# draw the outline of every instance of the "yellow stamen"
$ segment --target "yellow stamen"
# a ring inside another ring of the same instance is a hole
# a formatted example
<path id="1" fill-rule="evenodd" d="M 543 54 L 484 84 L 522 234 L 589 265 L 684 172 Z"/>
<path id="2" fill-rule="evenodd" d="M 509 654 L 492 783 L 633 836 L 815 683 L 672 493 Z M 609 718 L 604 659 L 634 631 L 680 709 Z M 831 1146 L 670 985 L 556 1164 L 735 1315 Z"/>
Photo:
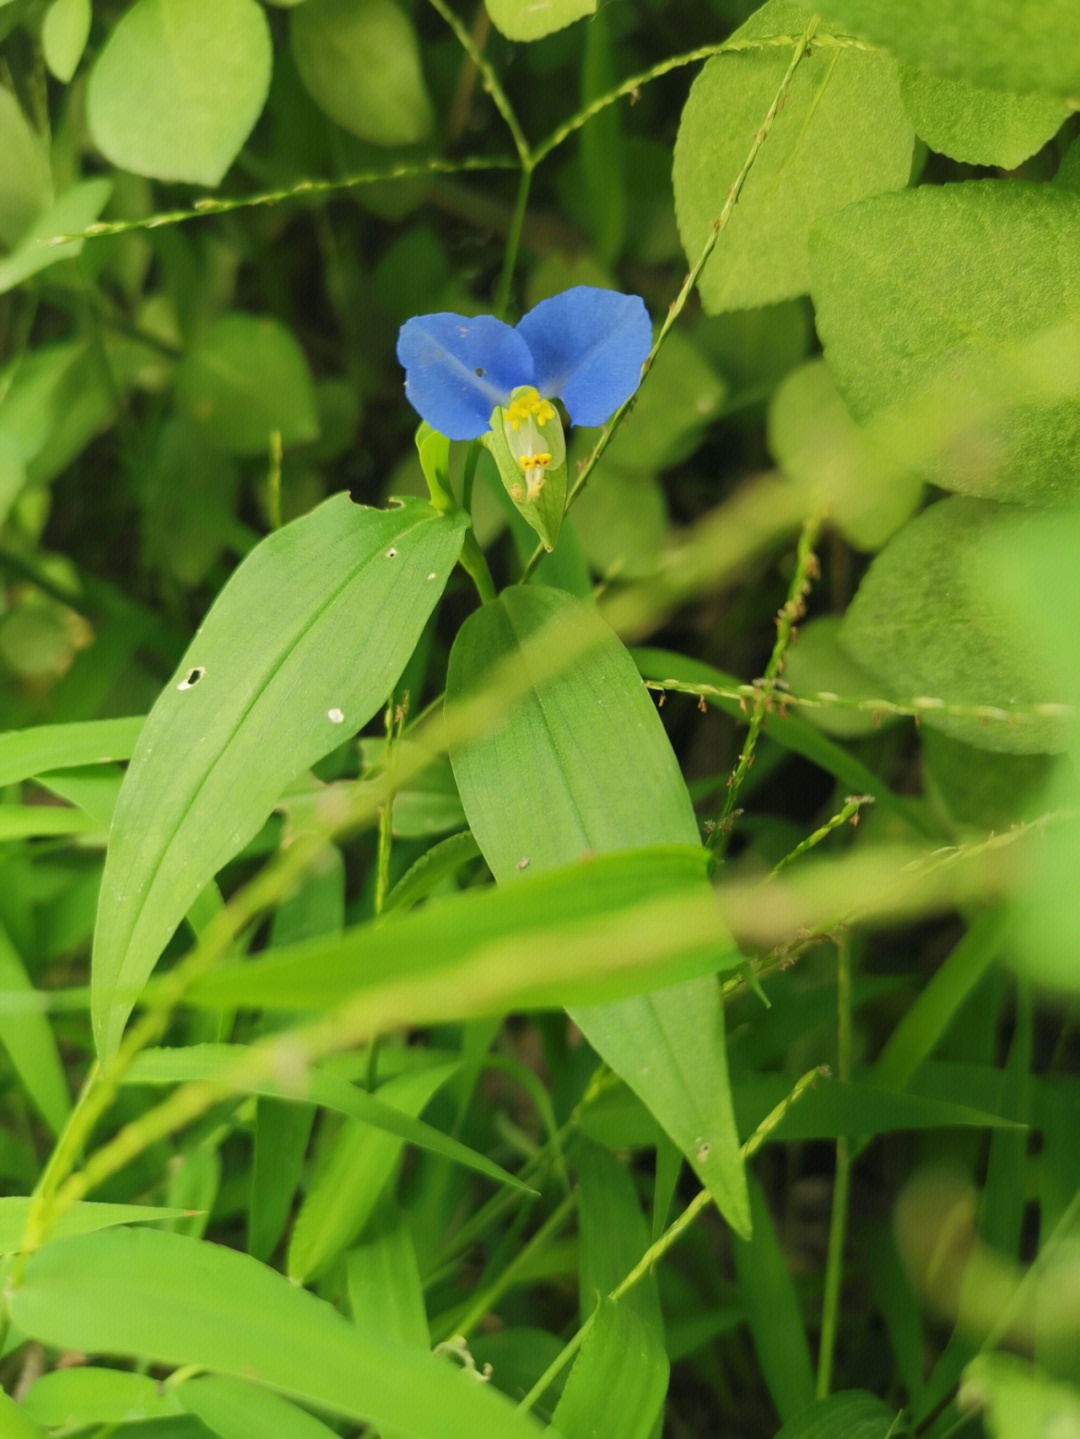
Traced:
<path id="1" fill-rule="evenodd" d="M 535 388 L 530 388 L 513 400 L 504 410 L 504 414 L 512 429 L 516 431 L 521 425 L 532 417 L 540 427 L 555 416 L 555 411 L 549 400 L 541 398 Z"/>
<path id="2" fill-rule="evenodd" d="M 552 457 L 550 453 L 540 453 L 532 455 L 523 455 L 518 457 L 519 461 L 524 471 L 534 467 L 546 467 L 550 465 L 552 461 Z"/>

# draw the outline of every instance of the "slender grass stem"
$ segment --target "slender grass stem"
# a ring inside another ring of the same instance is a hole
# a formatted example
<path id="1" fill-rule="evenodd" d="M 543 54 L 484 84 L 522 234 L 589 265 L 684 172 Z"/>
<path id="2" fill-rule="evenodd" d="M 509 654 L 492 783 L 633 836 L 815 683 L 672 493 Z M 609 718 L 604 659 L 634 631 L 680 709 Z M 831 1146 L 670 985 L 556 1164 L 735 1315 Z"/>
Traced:
<path id="1" fill-rule="evenodd" d="M 716 848 L 726 831 L 723 822 L 734 808 L 740 787 L 753 761 L 757 741 L 765 719 L 771 705 L 784 660 L 796 624 L 805 612 L 805 601 L 812 582 L 819 572 L 814 547 L 822 525 L 821 516 L 813 516 L 804 522 L 798 545 L 796 566 L 785 603 L 777 617 L 777 634 L 763 679 L 756 688 L 756 698 L 747 733 L 737 766 L 729 782 L 720 822 L 713 827 L 707 842 L 710 848 Z"/>
<path id="2" fill-rule="evenodd" d="M 715 1202 L 709 1190 L 701 1190 L 681 1214 L 645 1252 L 641 1258 L 607 1297 L 615 1303 L 645 1277 L 691 1226 L 702 1212 Z M 762 1122 L 742 1147 L 743 1159 L 749 1158 L 758 1150 L 791 1108 L 817 1080 L 828 1073 L 827 1067 L 822 1066 L 812 1070 L 800 1078 L 791 1091 Z M 575 1356 L 595 1322 L 595 1310 L 568 1342 L 517 1406 L 521 1410 L 530 1410 L 558 1375 Z"/>
<path id="3" fill-rule="evenodd" d="M 642 368 L 643 384 L 659 351 L 686 303 L 728 222 L 762 145 L 768 137 L 778 111 L 790 86 L 793 77 L 819 24 L 819 17 L 813 16 L 802 36 L 797 39 L 791 59 L 739 172 L 730 187 L 722 210 L 712 224 L 704 246 L 664 319 Z M 616 411 L 607 424 L 567 496 L 566 507 L 567 512 L 584 488 L 622 420 L 632 407 L 635 396 L 630 396 Z M 527 580 L 545 553 L 543 546 L 539 544 L 524 568 L 521 583 Z"/>
<path id="4" fill-rule="evenodd" d="M 462 21 L 443 0 L 429 0 L 429 2 L 453 32 L 458 41 L 475 65 L 481 77 L 483 87 L 491 96 L 510 133 L 522 167 L 529 168 L 532 163 L 532 155 L 516 113 L 494 69 L 483 53 L 473 35 Z"/>
<path id="5" fill-rule="evenodd" d="M 850 1189 L 851 1159 L 850 1141 L 843 1135 L 837 1139 L 835 1175 L 824 1288 L 821 1333 L 815 1396 L 825 1399 L 830 1391 L 839 1321 L 840 1302 Z M 842 1082 L 850 1079 L 852 1067 L 852 983 L 851 940 L 845 936 L 837 941 L 838 1076 Z"/>

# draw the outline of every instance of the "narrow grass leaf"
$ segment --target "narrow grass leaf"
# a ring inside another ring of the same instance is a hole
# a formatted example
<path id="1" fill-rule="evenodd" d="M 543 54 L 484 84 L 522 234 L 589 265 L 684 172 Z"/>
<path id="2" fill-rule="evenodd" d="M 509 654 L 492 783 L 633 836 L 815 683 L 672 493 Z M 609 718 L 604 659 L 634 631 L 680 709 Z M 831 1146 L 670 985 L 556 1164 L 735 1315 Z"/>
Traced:
<path id="1" fill-rule="evenodd" d="M 4 1050 L 29 1099 L 56 1135 L 63 1128 L 71 1108 L 71 1099 L 53 1031 L 46 1014 L 30 1011 L 15 1013 L 0 1010 L 0 1045 Z M 33 994 L 33 987 L 20 956 L 4 926 L 0 924 L 0 991 L 18 991 Z"/>
<path id="2" fill-rule="evenodd" d="M 777 1434 L 775 1439 L 894 1439 L 908 1430 L 897 1426 L 897 1413 L 875 1395 L 863 1390 L 850 1390 L 836 1393 L 812 1403 L 796 1417 L 786 1422 Z"/>
<path id="3" fill-rule="evenodd" d="M 164 1390 L 159 1382 L 146 1375 L 88 1365 L 50 1371 L 35 1382 L 26 1397 L 24 1408 L 39 1423 L 52 1427 L 69 1427 L 73 1425 L 121 1425 L 139 1419 L 154 1419 L 179 1413 L 180 1407 L 173 1390 Z M 8 1433 L 0 1425 L 0 1432 Z"/>
<path id="4" fill-rule="evenodd" d="M 284 1394 L 355 1421 L 404 1432 L 414 1439 L 528 1439 L 543 1431 L 491 1389 L 478 1385 L 441 1359 L 360 1331 L 329 1305 L 244 1254 L 178 1235 L 128 1229 L 51 1242 L 31 1257 L 11 1298 L 12 1320 L 21 1332 L 51 1346 L 141 1358 L 152 1364 L 197 1365 L 221 1374 L 258 1381 Z"/>
<path id="5" fill-rule="evenodd" d="M 780 1417 L 785 1423 L 801 1413 L 814 1398 L 814 1377 L 806 1331 L 795 1287 L 759 1182 L 752 1178 L 750 1184 L 750 1203 L 753 1220 L 753 1241 L 733 1240 L 733 1256 L 741 1294 L 764 1379 Z"/>
<path id="6" fill-rule="evenodd" d="M 116 809 L 102 887 L 92 966 L 94 1032 L 101 1057 L 113 1053 L 137 993 L 181 919 L 205 883 L 256 833 L 289 781 L 369 720 L 397 680 L 455 562 L 462 543 L 464 518 L 446 519 L 415 499 L 385 512 L 356 506 L 340 494 L 262 541 L 243 562 L 222 591 L 142 730 Z"/>
<path id="7" fill-rule="evenodd" d="M 57 1218 L 51 1230 L 59 1238 L 78 1236 L 114 1226 L 149 1223 L 181 1218 L 185 1215 L 183 1209 L 82 1201 L 72 1206 Z M 0 1197 L 0 1254 L 16 1253 L 21 1243 L 32 1201 L 28 1196 Z"/>
<path id="8" fill-rule="evenodd" d="M 336 1432 L 320 1420 L 270 1390 L 223 1375 L 211 1375 L 189 1381 L 177 1389 L 177 1398 L 182 1406 L 196 1416 L 220 1439 L 336 1439 Z"/>
<path id="9" fill-rule="evenodd" d="M 46 1430 L 33 1420 L 23 1405 L 18 1404 L 0 1389 L 0 1428 L 7 1439 L 47 1439 Z"/>
<path id="10" fill-rule="evenodd" d="M 430 1347 L 430 1337 L 422 1282 L 408 1218 L 396 1205 L 389 1203 L 380 1210 L 368 1232 L 346 1257 L 346 1276 L 350 1310 L 355 1324 L 361 1329 L 422 1349 Z"/>
<path id="11" fill-rule="evenodd" d="M 482 1174 L 498 1183 L 531 1193 L 527 1186 L 485 1156 L 384 1099 L 330 1073 L 310 1069 L 300 1081 L 265 1079 L 246 1087 L 246 1091 L 295 1108 L 312 1104 L 340 1114 Z M 124 1083 L 143 1085 L 165 1085 L 219 1081 L 237 1067 L 245 1050 L 240 1046 L 206 1044 L 142 1052 L 125 1073 Z"/>
<path id="12" fill-rule="evenodd" d="M 657 1332 L 625 1303 L 604 1299 L 570 1373 L 553 1417 L 553 1426 L 568 1439 L 650 1439 L 665 1401 L 669 1365 Z"/>
<path id="13" fill-rule="evenodd" d="M 700 846 L 659 846 L 575 863 L 551 874 L 526 878 L 504 890 L 473 890 L 433 902 L 418 911 L 380 924 L 361 924 L 337 938 L 311 940 L 242 964 L 225 965 L 192 982 L 187 1001 L 212 1008 L 244 1006 L 316 1011 L 347 1002 L 369 1013 L 372 1033 L 391 1027 L 504 1014 L 511 1009 L 540 1009 L 596 1001 L 609 992 L 637 993 L 652 980 L 670 982 L 731 967 L 742 961 L 722 925 L 715 896 L 704 880 L 710 858 Z"/>
<path id="14" fill-rule="evenodd" d="M 293 1226 L 285 1264 L 290 1279 L 301 1284 L 323 1273 L 362 1231 L 395 1173 L 405 1144 L 399 1137 L 360 1120 L 352 1120 L 342 1128 L 305 1196 Z M 396 1077 L 380 1087 L 377 1096 L 381 1102 L 411 1118 L 417 1118 L 440 1087 L 456 1072 L 457 1065 L 438 1065 Z"/>

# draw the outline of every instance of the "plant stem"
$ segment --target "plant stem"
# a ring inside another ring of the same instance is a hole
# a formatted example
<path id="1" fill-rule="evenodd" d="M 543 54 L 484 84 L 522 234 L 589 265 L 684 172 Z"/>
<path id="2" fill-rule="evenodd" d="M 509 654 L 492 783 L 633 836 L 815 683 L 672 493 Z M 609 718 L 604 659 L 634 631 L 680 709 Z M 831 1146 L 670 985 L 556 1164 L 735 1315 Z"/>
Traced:
<path id="1" fill-rule="evenodd" d="M 473 580 L 481 600 L 484 604 L 494 601 L 497 597 L 497 592 L 485 557 L 471 529 L 466 532 L 459 562 Z"/>
<path id="2" fill-rule="evenodd" d="M 819 18 L 815 14 L 795 44 L 794 52 L 762 123 L 755 135 L 745 161 L 730 187 L 721 213 L 713 222 L 699 257 L 687 275 L 659 330 L 642 368 L 642 383 L 661 347 L 689 297 L 728 222 L 759 151 L 768 136 L 794 75 L 819 24 Z M 617 410 L 608 422 L 567 497 L 566 507 L 568 511 L 586 484 L 621 421 L 633 405 L 635 396 L 631 395 Z M 526 564 L 520 583 L 527 580 L 545 553 L 543 546 L 539 544 Z M 538 158 L 548 152 L 542 148 L 537 153 Z"/>
<path id="3" fill-rule="evenodd" d="M 835 1176 L 824 1289 L 821 1333 L 816 1390 L 817 1398 L 826 1398 L 830 1391 L 838 1325 L 850 1185 L 851 1162 L 850 1141 L 842 1134 L 837 1140 Z M 842 1082 L 850 1079 L 852 1064 L 852 986 L 851 941 L 846 935 L 837 940 L 838 1076 Z"/>
<path id="4" fill-rule="evenodd" d="M 755 685 L 756 696 L 746 738 L 735 770 L 730 780 L 720 822 L 712 830 L 707 839 L 708 847 L 715 849 L 726 830 L 723 822 L 734 808 L 739 789 L 753 761 L 756 744 L 766 716 L 771 707 L 776 686 L 796 623 L 805 614 L 805 600 L 818 569 L 814 546 L 822 524 L 821 516 L 812 516 L 804 522 L 798 545 L 796 566 L 785 603 L 777 617 L 777 635 L 764 676 L 759 684 Z"/>
<path id="5" fill-rule="evenodd" d="M 607 1297 L 615 1303 L 647 1275 L 704 1210 L 714 1203 L 711 1191 L 702 1189 L 683 1212 L 645 1252 L 639 1261 Z M 791 1091 L 762 1122 L 742 1147 L 741 1152 L 745 1160 L 757 1151 L 791 1108 L 817 1079 L 828 1073 L 827 1067 L 821 1066 L 812 1070 L 800 1078 Z M 587 1319 L 518 1405 L 519 1410 L 530 1410 L 578 1350 L 591 1329 L 595 1319 L 595 1311 Z"/>
<path id="6" fill-rule="evenodd" d="M 523 164 L 520 179 L 505 250 L 503 264 L 494 303 L 495 318 L 504 319 L 509 302 L 516 262 L 521 240 L 531 186 L 533 170 L 532 164 Z"/>

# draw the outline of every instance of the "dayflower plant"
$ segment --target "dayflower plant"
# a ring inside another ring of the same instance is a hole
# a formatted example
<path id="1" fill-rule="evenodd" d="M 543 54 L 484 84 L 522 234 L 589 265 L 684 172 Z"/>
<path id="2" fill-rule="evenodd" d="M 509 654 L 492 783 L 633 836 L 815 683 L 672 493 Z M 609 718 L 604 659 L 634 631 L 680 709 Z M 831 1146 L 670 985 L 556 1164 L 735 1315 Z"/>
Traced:
<path id="1" fill-rule="evenodd" d="M 554 398 L 562 401 L 572 425 L 601 425 L 636 391 L 652 339 L 651 321 L 640 297 L 579 285 L 541 302 L 512 327 L 490 316 L 466 317 L 447 312 L 415 317 L 401 327 L 396 353 L 406 372 L 406 396 L 430 427 L 454 441 L 481 438 L 492 454 L 511 499 L 550 550 L 559 531 L 566 494 L 565 438 Z"/>

